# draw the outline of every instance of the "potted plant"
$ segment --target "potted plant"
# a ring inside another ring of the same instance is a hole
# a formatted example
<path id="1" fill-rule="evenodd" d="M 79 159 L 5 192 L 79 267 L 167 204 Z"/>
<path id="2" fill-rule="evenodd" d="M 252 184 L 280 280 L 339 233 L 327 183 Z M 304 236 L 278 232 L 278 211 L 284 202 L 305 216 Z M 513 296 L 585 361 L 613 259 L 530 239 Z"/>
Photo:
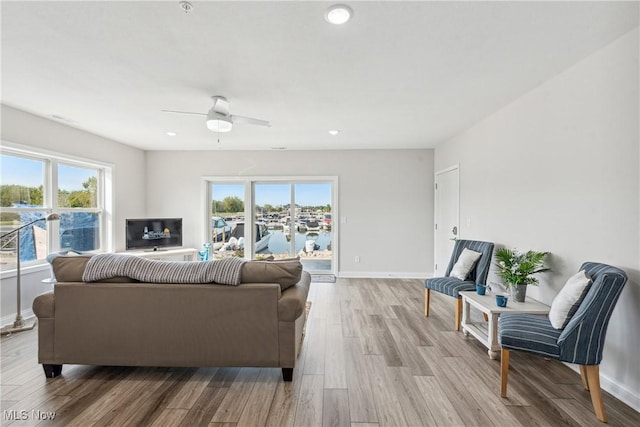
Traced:
<path id="1" fill-rule="evenodd" d="M 524 302 L 527 285 L 538 285 L 538 279 L 533 275 L 550 270 L 544 264 L 544 259 L 549 252 L 544 252 L 530 251 L 523 253 L 507 248 L 498 248 L 495 252 L 496 266 L 498 270 L 498 274 L 504 281 L 505 286 L 511 289 L 513 297 L 516 302 Z"/>

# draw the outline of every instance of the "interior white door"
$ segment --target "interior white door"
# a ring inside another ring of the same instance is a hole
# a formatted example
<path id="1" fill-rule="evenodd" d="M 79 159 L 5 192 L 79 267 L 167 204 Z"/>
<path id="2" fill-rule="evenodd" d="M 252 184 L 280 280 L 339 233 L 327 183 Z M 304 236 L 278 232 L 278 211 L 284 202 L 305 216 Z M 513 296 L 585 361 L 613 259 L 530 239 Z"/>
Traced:
<path id="1" fill-rule="evenodd" d="M 435 256 L 434 277 L 444 276 L 449 261 L 453 250 L 454 242 L 459 236 L 459 171 L 458 166 L 454 166 L 436 173 L 435 178 L 435 237 L 434 241 L 435 246 L 434 251 Z"/>

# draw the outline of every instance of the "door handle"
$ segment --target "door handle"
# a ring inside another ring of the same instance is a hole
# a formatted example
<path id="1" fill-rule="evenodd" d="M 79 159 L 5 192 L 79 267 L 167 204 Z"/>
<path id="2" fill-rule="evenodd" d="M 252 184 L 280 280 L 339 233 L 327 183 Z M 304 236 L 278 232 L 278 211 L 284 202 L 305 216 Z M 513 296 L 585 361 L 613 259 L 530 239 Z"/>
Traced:
<path id="1" fill-rule="evenodd" d="M 452 231 L 452 233 L 454 237 L 450 238 L 450 240 L 455 240 L 453 241 L 457 240 L 457 233 L 458 231 L 457 226 L 454 226 L 451 231 Z"/>

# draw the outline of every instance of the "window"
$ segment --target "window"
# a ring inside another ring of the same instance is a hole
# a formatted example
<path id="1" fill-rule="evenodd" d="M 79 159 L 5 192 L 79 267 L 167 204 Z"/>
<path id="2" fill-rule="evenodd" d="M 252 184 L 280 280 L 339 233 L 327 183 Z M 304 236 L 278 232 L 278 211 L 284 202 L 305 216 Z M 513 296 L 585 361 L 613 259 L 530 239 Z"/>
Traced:
<path id="1" fill-rule="evenodd" d="M 21 230 L 19 234 L 20 262 L 28 262 L 45 259 L 49 252 L 72 249 L 78 251 L 99 251 L 107 249 L 103 237 L 108 235 L 105 229 L 104 212 L 105 204 L 103 191 L 105 177 L 110 175 L 110 168 L 97 164 L 19 150 L 5 149 L 4 146 L 0 158 L 0 236 L 0 267 L 4 270 L 15 268 L 17 237 L 16 233 L 5 237 L 6 234 L 18 227 L 53 213 L 60 215 L 60 221 L 40 221 Z"/>
<path id="2" fill-rule="evenodd" d="M 337 227 L 330 221 L 335 210 L 334 202 L 337 198 L 337 177 L 291 177 L 245 178 L 239 182 L 237 178 L 212 177 L 206 179 L 209 211 L 206 217 L 211 216 L 206 242 L 211 243 L 216 257 L 235 256 L 259 259 L 281 259 L 299 256 L 306 270 L 317 273 L 330 273 L 336 270 Z"/>
<path id="3" fill-rule="evenodd" d="M 97 168 L 80 167 L 67 164 L 58 164 L 58 186 L 57 190 L 58 200 L 58 209 L 60 213 L 59 236 L 59 245 L 61 249 L 72 249 L 80 251 L 94 251 L 100 249 L 100 218 L 102 211 L 98 203 L 98 178 L 101 171 Z"/>

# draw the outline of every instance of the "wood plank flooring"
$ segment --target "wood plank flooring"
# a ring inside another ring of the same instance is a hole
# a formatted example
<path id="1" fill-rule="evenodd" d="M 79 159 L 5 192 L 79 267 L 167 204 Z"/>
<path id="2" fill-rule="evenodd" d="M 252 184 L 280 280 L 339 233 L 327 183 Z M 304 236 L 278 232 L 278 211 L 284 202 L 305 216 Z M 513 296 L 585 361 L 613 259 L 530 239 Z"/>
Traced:
<path id="1" fill-rule="evenodd" d="M 284 383 L 278 368 L 151 368 L 64 366 L 62 376 L 47 380 L 37 362 L 37 330 L 1 338 L 1 426 L 127 426 L 131 425 L 236 427 L 245 426 L 345 426 L 358 427 L 393 426 L 602 426 L 593 413 L 589 393 L 583 389 L 579 375 L 560 363 L 512 351 L 508 398 L 503 400 L 499 394 L 500 361 L 489 359 L 485 348 L 473 338 L 453 330 L 454 304 L 451 298 L 432 292 L 430 318 L 423 317 L 423 286 L 420 280 L 382 279 L 338 279 L 336 283 L 313 283 L 309 297 L 312 305 L 307 324 L 307 332 L 292 383 Z M 610 426 L 640 425 L 640 414 L 604 392 L 604 398 Z"/>

